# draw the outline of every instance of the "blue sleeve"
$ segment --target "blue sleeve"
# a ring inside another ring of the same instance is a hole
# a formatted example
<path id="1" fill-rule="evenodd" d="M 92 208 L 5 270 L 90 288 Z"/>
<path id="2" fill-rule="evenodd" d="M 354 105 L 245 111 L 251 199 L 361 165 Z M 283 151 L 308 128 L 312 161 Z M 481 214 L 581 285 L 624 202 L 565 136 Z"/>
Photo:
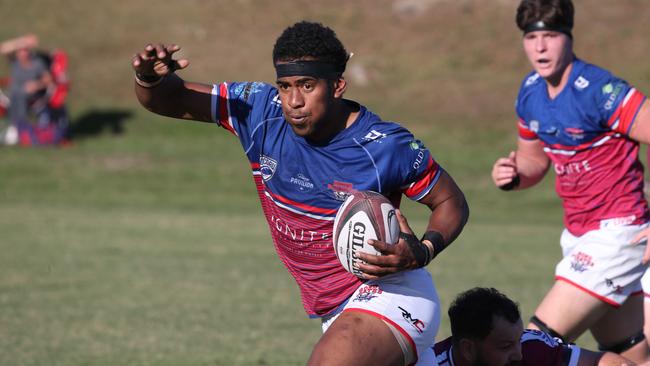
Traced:
<path id="1" fill-rule="evenodd" d="M 630 86 L 627 82 L 607 72 L 604 76 L 595 81 L 594 87 L 590 89 L 590 97 L 593 102 L 594 114 L 596 114 L 602 126 L 623 134 L 627 135 L 634 121 L 636 114 L 645 98 L 645 96 L 634 88 Z"/>
<path id="2" fill-rule="evenodd" d="M 212 96 L 212 119 L 220 126 L 239 138 L 245 150 L 253 143 L 253 136 L 258 127 L 268 120 L 276 118 L 282 118 L 282 111 L 276 88 L 268 84 L 259 82 L 239 82 L 225 83 L 213 85 Z"/>

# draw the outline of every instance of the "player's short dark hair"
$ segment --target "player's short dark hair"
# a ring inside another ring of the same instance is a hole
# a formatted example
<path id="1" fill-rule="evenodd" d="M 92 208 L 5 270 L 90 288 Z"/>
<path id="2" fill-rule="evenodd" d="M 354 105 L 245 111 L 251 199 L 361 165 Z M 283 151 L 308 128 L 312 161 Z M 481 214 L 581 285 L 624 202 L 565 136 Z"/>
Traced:
<path id="1" fill-rule="evenodd" d="M 339 67 L 340 70 L 344 71 L 348 58 L 348 54 L 345 48 L 332 29 L 319 23 L 305 21 L 301 21 L 285 29 L 277 40 L 273 49 L 273 60 L 274 64 L 280 61 L 294 61 L 309 58 L 318 61 L 330 63 Z"/>
<path id="2" fill-rule="evenodd" d="M 517 26 L 523 31 L 532 23 L 540 21 L 551 27 L 572 29 L 574 24 L 574 7 L 571 0 L 522 0 L 517 8 L 516 19 Z"/>
<path id="3" fill-rule="evenodd" d="M 511 300 L 506 296 L 494 288 L 484 288 L 476 287 L 458 295 L 452 303 L 448 311 L 451 327 L 453 343 L 457 346 L 460 339 L 465 338 L 481 340 L 488 336 L 493 328 L 493 320 L 494 316 L 501 317 L 514 324 L 522 318 L 517 304 Z"/>

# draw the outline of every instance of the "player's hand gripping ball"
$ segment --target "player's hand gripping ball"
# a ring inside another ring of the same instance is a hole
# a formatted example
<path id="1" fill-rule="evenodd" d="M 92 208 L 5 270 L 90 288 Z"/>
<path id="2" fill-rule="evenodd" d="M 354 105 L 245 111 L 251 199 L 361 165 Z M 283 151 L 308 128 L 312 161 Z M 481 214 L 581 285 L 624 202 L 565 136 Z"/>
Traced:
<path id="1" fill-rule="evenodd" d="M 333 244 L 338 259 L 346 270 L 360 277 L 361 275 L 357 264 L 362 262 L 358 257 L 358 253 L 363 252 L 375 255 L 381 255 L 372 245 L 368 244 L 368 239 L 374 239 L 390 244 L 397 244 L 400 230 L 396 215 L 395 208 L 386 197 L 378 193 L 370 191 L 359 191 L 350 195 L 339 209 L 335 218 L 333 232 Z"/>

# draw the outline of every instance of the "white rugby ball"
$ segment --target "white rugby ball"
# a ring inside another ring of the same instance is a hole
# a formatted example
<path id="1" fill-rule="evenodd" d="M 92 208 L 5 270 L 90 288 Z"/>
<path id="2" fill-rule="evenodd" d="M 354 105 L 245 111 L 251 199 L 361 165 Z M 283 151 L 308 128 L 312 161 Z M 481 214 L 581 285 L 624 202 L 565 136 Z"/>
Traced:
<path id="1" fill-rule="evenodd" d="M 350 195 L 339 209 L 335 218 L 333 232 L 333 244 L 337 257 L 345 269 L 359 277 L 358 263 L 362 262 L 358 257 L 358 253 L 363 252 L 375 255 L 381 255 L 378 251 L 368 243 L 368 239 L 376 239 L 391 244 L 396 244 L 399 239 L 400 228 L 396 217 L 395 208 L 386 197 L 376 192 L 368 191 L 357 191 Z"/>

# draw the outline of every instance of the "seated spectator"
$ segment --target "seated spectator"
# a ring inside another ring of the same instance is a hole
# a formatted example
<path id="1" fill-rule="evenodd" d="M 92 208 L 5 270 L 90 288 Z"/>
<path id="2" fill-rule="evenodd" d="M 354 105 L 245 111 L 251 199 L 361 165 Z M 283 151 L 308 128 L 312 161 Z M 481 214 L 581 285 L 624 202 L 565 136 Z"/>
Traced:
<path id="1" fill-rule="evenodd" d="M 509 365 L 550 366 L 620 366 L 624 365 L 633 366 L 634 363 L 617 354 L 610 352 L 595 352 L 584 349 L 572 344 L 564 344 L 545 333 L 535 330 L 524 330 L 518 305 L 494 288 L 473 288 L 457 296 L 448 310 L 451 324 L 452 336 L 438 343 L 434 347 L 438 366 L 505 366 Z"/>
<path id="2" fill-rule="evenodd" d="M 37 50 L 38 38 L 33 35 L 26 35 L 0 43 L 0 53 L 8 56 L 11 64 L 11 73 L 9 79 L 9 93 L 8 116 L 19 137 L 18 141 L 23 145 L 55 144 L 64 140 L 68 125 L 68 120 L 64 102 L 67 95 L 69 85 L 67 75 L 67 56 L 62 50 L 56 50 L 52 53 Z"/>

